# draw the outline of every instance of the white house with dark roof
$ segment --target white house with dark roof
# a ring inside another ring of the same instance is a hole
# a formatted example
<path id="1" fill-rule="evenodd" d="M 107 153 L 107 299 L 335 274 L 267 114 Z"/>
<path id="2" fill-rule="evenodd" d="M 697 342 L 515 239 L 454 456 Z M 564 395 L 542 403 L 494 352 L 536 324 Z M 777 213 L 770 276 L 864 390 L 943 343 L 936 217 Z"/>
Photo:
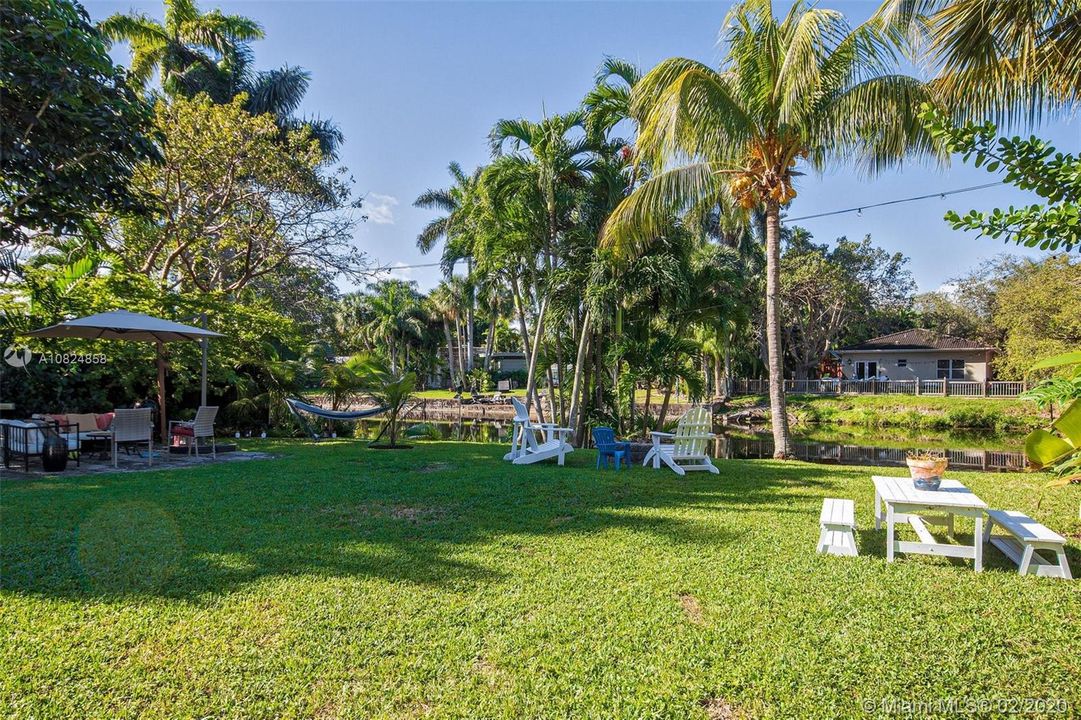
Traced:
<path id="1" fill-rule="evenodd" d="M 884 376 L 890 380 L 931 380 L 940 379 L 977 381 L 982 382 L 991 379 L 990 362 L 995 349 L 984 344 L 962 338 L 940 334 L 924 329 L 910 329 L 871 339 L 836 351 L 844 378 L 861 380 Z"/>

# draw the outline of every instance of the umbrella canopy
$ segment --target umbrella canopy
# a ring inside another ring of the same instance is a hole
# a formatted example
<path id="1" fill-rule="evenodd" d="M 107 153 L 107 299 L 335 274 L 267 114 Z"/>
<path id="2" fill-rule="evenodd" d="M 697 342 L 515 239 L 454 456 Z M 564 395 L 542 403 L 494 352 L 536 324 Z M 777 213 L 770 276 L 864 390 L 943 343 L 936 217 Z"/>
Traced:
<path id="1" fill-rule="evenodd" d="M 157 342 L 186 341 L 197 341 L 214 337 L 223 337 L 219 333 L 142 314 L 121 310 L 116 310 L 67 321 L 26 333 L 29 337 L 58 338 L 109 339 Z"/>
<path id="2" fill-rule="evenodd" d="M 206 387 L 205 341 L 213 337 L 223 337 L 219 333 L 142 314 L 121 310 L 116 310 L 67 321 L 26 333 L 28 337 L 51 338 L 106 339 L 154 342 L 158 344 L 158 397 L 160 429 L 163 442 L 168 443 L 165 403 L 165 374 L 164 343 L 175 341 L 204 341 L 204 356 L 202 386 L 202 396 L 205 403 Z"/>

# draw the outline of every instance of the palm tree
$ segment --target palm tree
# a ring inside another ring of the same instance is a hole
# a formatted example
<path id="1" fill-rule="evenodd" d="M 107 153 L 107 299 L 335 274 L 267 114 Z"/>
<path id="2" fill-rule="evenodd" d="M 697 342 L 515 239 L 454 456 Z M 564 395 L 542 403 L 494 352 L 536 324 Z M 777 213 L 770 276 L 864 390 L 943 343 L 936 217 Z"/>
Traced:
<path id="1" fill-rule="evenodd" d="M 1036 119 L 1044 109 L 1076 108 L 1081 98 L 1081 0 L 886 0 L 878 11 L 878 17 L 908 33 L 911 59 L 938 74 L 932 84 L 945 107 L 953 109 L 955 119 L 981 122 L 989 118 L 1007 122 Z"/>
<path id="2" fill-rule="evenodd" d="M 535 394 L 535 372 L 543 336 L 548 306 L 552 296 L 553 271 L 560 265 L 560 234 L 570 222 L 570 212 L 574 204 L 574 191 L 585 185 L 596 162 L 596 147 L 594 142 L 584 134 L 585 112 L 575 112 L 547 117 L 539 122 L 520 119 L 497 121 L 490 134 L 490 143 L 495 159 L 490 168 L 491 189 L 498 202 L 514 195 L 523 200 L 544 220 L 545 228 L 536 228 L 540 243 L 539 251 L 547 281 L 537 312 L 527 380 L 527 402 L 531 402 Z M 556 362 L 559 368 L 565 368 L 560 335 L 555 333 Z M 554 401 L 553 387 L 549 380 L 549 397 Z M 508 145 L 512 153 L 503 154 Z"/>
<path id="3" fill-rule="evenodd" d="M 852 30 L 840 13 L 796 2 L 782 20 L 774 16 L 771 0 L 747 0 L 731 9 L 724 23 L 727 55 L 720 72 L 691 59 L 674 58 L 663 61 L 634 87 L 631 113 L 639 120 L 638 155 L 654 172 L 616 209 L 605 230 L 604 242 L 619 256 L 633 256 L 662 234 L 673 212 L 700 214 L 728 196 L 745 209 L 764 206 L 766 249 L 766 333 L 775 457 L 787 457 L 790 446 L 784 391 L 779 309 L 780 210 L 796 197 L 794 182 L 799 164 L 818 171 L 830 163 L 857 161 L 868 175 L 899 163 L 907 153 L 942 155 L 919 119 L 920 104 L 933 100 L 929 87 L 915 78 L 894 72 L 896 60 L 889 29 L 875 19 Z"/>
<path id="4" fill-rule="evenodd" d="M 452 161 L 447 168 L 455 182 L 449 189 L 428 189 L 414 201 L 414 207 L 425 209 L 438 209 L 447 214 L 430 221 L 418 236 L 417 246 L 423 254 L 430 253 L 441 238 L 445 241 L 442 259 L 443 270 L 449 277 L 456 261 L 463 258 L 467 260 L 467 275 L 472 283 L 473 256 L 469 217 L 476 203 L 483 168 L 476 168 L 471 175 L 466 175 L 458 163 Z M 465 359 L 464 372 L 472 371 L 473 367 L 475 293 L 471 285 L 467 288 L 466 329 L 468 351 Z"/>
<path id="5" fill-rule="evenodd" d="M 448 371 L 452 385 L 459 384 L 464 387 L 465 383 L 459 371 L 456 375 L 456 367 L 454 347 L 450 327 L 450 322 L 458 317 L 458 305 L 457 300 L 448 282 L 444 281 L 430 292 L 427 299 L 433 316 L 438 317 L 442 324 L 447 353 Z"/>
<path id="6" fill-rule="evenodd" d="M 586 114 L 586 128 L 596 138 L 606 140 L 609 133 L 622 121 L 630 119 L 630 106 L 633 88 L 641 79 L 642 73 L 636 65 L 617 58 L 606 57 L 595 77 L 595 86 L 584 98 L 582 106 Z"/>
<path id="7" fill-rule="evenodd" d="M 245 109 L 252 115 L 272 113 L 283 133 L 306 127 L 318 142 L 325 158 L 334 160 L 344 139 L 341 129 L 330 120 L 319 118 L 298 118 L 294 116 L 310 84 L 311 73 L 300 67 L 285 65 L 278 69 L 257 72 L 252 69 L 253 55 L 248 41 L 263 38 L 263 30 L 254 20 L 238 15 L 224 15 L 218 9 L 203 14 L 192 0 L 166 0 L 164 22 L 160 23 L 141 13 L 115 14 L 99 23 L 100 30 L 111 42 L 126 41 L 131 45 L 132 59 L 131 78 L 138 88 L 145 88 L 156 72 L 160 75 L 162 88 L 167 94 L 180 94 L 190 97 L 204 91 L 217 103 L 225 103 L 242 93 L 246 94 Z"/>
<path id="8" fill-rule="evenodd" d="M 383 342 L 387 350 L 391 372 L 395 374 L 408 363 L 408 344 L 410 340 L 419 340 L 424 334 L 426 318 L 419 294 L 415 288 L 415 283 L 398 280 L 384 280 L 373 284 L 370 303 L 372 317 L 367 327 L 369 333 Z"/>
<path id="9" fill-rule="evenodd" d="M 164 21 L 160 23 L 142 13 L 114 14 L 100 23 L 99 28 L 105 37 L 112 41 L 127 41 L 131 44 L 132 60 L 129 77 L 143 89 L 158 71 L 162 86 L 168 93 L 190 91 L 192 76 L 202 71 L 216 69 L 217 62 L 231 53 L 238 43 L 263 38 L 263 30 L 255 20 L 237 15 L 225 15 L 218 10 L 203 14 L 192 0 L 170 0 L 165 3 Z"/>

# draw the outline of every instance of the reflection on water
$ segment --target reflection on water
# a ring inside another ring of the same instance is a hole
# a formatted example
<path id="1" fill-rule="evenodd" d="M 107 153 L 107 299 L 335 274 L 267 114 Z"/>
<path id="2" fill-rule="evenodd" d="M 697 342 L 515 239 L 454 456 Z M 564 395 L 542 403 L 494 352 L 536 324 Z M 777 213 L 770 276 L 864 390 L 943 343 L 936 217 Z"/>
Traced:
<path id="1" fill-rule="evenodd" d="M 1025 468 L 1025 455 L 1020 452 L 998 449 L 974 449 L 958 448 L 924 442 L 906 447 L 879 447 L 872 444 L 862 444 L 794 439 L 792 445 L 794 458 L 812 462 L 877 466 L 905 466 L 907 452 L 914 450 L 943 452 L 949 460 L 949 467 L 953 469 L 1014 471 Z M 715 454 L 720 457 L 748 459 L 769 458 L 773 456 L 774 444 L 771 437 L 726 436 L 716 442 L 722 448 Z"/>
<path id="2" fill-rule="evenodd" d="M 990 471 L 1024 469 L 1026 462 L 1020 439 L 975 433 L 961 435 L 939 434 L 906 435 L 900 432 L 891 436 L 879 430 L 872 435 L 824 430 L 812 435 L 794 436 L 792 451 L 797 459 L 813 462 L 877 466 L 904 466 L 907 452 L 916 450 L 943 452 L 949 459 L 951 468 Z M 464 420 L 463 422 L 429 421 L 407 425 L 406 436 L 413 439 L 451 440 L 468 442 L 509 443 L 510 422 L 483 420 Z M 717 458 L 754 459 L 771 458 L 773 454 L 772 437 L 767 434 L 754 434 L 721 432 L 711 446 L 711 454 Z M 358 437 L 375 438 L 383 425 L 380 420 L 362 420 L 357 423 Z"/>

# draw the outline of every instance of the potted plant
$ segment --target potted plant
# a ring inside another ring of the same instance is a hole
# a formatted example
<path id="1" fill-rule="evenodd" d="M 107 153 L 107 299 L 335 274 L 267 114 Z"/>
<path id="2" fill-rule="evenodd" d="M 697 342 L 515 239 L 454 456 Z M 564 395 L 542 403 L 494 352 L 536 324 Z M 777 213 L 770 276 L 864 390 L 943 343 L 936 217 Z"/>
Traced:
<path id="1" fill-rule="evenodd" d="M 937 490 L 941 482 L 941 477 L 948 465 L 948 460 L 942 453 L 920 452 L 909 452 L 906 457 L 906 461 L 915 485 L 918 489 Z"/>

